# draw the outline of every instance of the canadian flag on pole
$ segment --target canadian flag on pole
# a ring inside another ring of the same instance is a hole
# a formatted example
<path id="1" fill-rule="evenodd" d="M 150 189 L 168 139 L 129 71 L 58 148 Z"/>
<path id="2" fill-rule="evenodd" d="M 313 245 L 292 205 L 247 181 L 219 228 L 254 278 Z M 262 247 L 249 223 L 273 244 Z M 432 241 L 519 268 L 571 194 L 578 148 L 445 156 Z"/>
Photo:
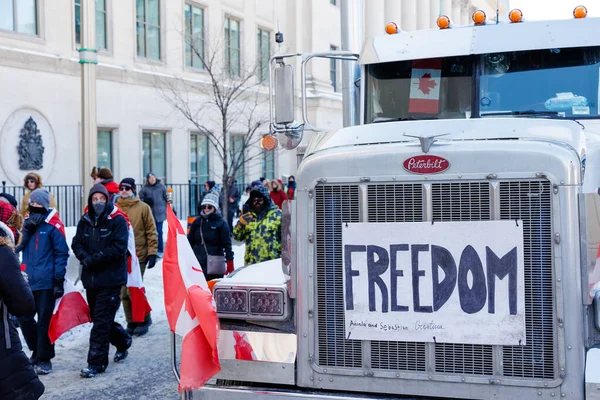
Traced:
<path id="1" fill-rule="evenodd" d="M 215 303 L 199 264 L 187 239 L 185 232 L 172 210 L 169 204 L 167 210 L 168 233 L 163 263 L 163 274 L 165 307 L 171 331 L 183 337 L 179 391 L 192 390 L 204 386 L 206 382 L 221 370 L 217 347 L 217 341 L 220 329 Z"/>
<path id="2" fill-rule="evenodd" d="M 426 59 L 413 61 L 411 76 L 411 80 L 409 104 L 409 113 L 414 113 L 437 114 L 439 111 L 439 104 L 441 77 L 442 60 L 438 59 Z"/>
<path id="3" fill-rule="evenodd" d="M 65 280 L 64 285 L 64 295 L 56 300 L 52 317 L 49 326 L 48 333 L 51 343 L 55 343 L 62 334 L 77 326 L 91 321 L 89 308 L 87 303 L 81 294 L 70 281 Z"/>
<path id="4" fill-rule="evenodd" d="M 128 241 L 128 251 L 130 255 L 127 260 L 128 266 L 128 273 L 127 286 L 131 300 L 132 312 L 132 318 L 133 322 L 144 322 L 145 316 L 152 310 L 147 300 L 143 283 L 140 266 L 135 247 L 135 237 L 133 229 L 126 214 L 116 206 L 115 207 L 111 214 L 111 218 L 118 214 L 123 215 L 127 221 L 129 234 Z"/>

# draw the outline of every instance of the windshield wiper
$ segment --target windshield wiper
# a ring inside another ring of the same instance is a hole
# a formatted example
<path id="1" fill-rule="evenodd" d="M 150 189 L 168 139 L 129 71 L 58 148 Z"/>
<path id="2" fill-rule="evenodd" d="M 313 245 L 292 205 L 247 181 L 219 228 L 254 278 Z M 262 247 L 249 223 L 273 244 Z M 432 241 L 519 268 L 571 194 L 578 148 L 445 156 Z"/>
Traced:
<path id="1" fill-rule="evenodd" d="M 393 122 L 398 121 L 429 120 L 439 119 L 436 117 L 418 117 L 408 116 L 406 117 L 377 117 L 372 120 L 372 123 Z"/>
<path id="2" fill-rule="evenodd" d="M 510 111 L 492 112 L 488 112 L 480 114 L 481 117 L 496 116 L 536 116 L 548 118 L 558 117 L 559 113 L 555 111 L 545 111 L 527 110 L 522 111 Z"/>

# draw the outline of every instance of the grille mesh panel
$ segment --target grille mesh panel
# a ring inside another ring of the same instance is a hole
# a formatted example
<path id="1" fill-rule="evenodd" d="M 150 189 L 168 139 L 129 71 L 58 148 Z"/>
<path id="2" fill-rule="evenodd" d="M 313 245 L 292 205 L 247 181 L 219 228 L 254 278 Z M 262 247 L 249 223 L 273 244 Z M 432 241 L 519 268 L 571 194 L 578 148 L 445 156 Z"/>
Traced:
<path id="1" fill-rule="evenodd" d="M 530 182 L 505 182 L 500 184 L 500 209 L 501 219 L 523 219 L 524 230 L 526 334 L 527 346 L 503 346 L 503 371 L 506 376 L 533 378 L 546 378 L 550 379 L 555 377 L 554 362 L 553 284 L 552 273 L 551 188 L 548 181 L 534 181 Z"/>
<path id="2" fill-rule="evenodd" d="M 441 183 L 432 185 L 432 209 L 434 221 L 475 221 L 491 219 L 491 209 L 490 186 L 488 182 L 467 182 L 463 183 Z M 447 343 L 435 343 L 435 368 L 437 372 L 482 375 L 493 375 L 493 346 L 488 345 L 455 344 Z"/>
<path id="3" fill-rule="evenodd" d="M 362 344 L 360 340 L 346 340 L 344 336 L 345 329 L 343 289 L 342 240 L 341 228 L 343 222 L 360 222 L 359 199 L 359 191 L 357 186 L 319 186 L 315 188 L 316 204 L 315 212 L 316 220 L 316 230 L 315 235 L 317 262 L 317 293 L 318 351 L 318 363 L 322 366 L 351 367 L 362 367 Z"/>
<path id="4" fill-rule="evenodd" d="M 423 221 L 423 192 L 421 184 L 397 184 L 393 185 L 370 185 L 367 192 L 368 198 L 368 222 L 418 222 Z M 371 367 L 375 369 L 384 369 L 414 371 L 426 371 L 426 348 L 424 343 L 406 342 L 371 341 L 371 356 L 372 360 Z"/>

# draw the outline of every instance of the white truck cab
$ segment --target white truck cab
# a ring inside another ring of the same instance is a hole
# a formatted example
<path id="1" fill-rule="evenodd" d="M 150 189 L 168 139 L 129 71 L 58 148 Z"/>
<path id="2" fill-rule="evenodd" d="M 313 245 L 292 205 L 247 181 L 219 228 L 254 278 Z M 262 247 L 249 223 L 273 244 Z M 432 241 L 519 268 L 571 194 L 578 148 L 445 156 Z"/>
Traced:
<path id="1" fill-rule="evenodd" d="M 207 399 L 282 399 L 295 398 L 342 399 L 407 397 L 477 399 L 600 399 L 600 326 L 597 289 L 600 270 L 595 268 L 600 238 L 600 141 L 600 19 L 576 18 L 572 20 L 505 23 L 399 33 L 366 39 L 360 57 L 358 124 L 330 132 L 316 132 L 305 150 L 296 175 L 296 197 L 286 213 L 283 261 L 250 267 L 214 285 L 222 332 L 220 348 L 223 370 L 217 380 L 194 394 Z M 303 130 L 313 129 L 303 107 L 302 122 L 295 121 L 293 73 L 285 55 L 272 58 L 272 132 L 282 146 L 292 148 L 300 143 Z M 302 68 L 314 56 L 354 59 L 350 52 L 303 56 Z M 259 299 L 277 303 L 271 315 L 256 307 Z"/>

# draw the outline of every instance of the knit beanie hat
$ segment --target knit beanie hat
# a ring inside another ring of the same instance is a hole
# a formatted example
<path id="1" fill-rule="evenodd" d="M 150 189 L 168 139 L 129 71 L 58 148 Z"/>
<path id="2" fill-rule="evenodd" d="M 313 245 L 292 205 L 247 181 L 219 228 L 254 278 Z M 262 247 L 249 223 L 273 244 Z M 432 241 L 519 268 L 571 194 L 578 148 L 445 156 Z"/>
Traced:
<path id="1" fill-rule="evenodd" d="M 16 200 L 14 196 L 8 193 L 2 192 L 4 193 L 0 193 L 0 199 L 4 199 L 11 205 L 16 208 L 18 206 L 18 202 Z"/>
<path id="2" fill-rule="evenodd" d="M 46 189 L 40 188 L 38 188 L 32 192 L 29 198 L 29 202 L 35 202 L 39 204 L 47 210 L 50 208 L 50 197 L 49 193 Z"/>
<path id="3" fill-rule="evenodd" d="M 217 210 L 219 210 L 219 198 L 217 195 L 212 193 L 207 193 L 204 197 L 201 203 L 201 205 L 211 205 Z"/>
<path id="4" fill-rule="evenodd" d="M 23 218 L 16 209 L 9 204 L 4 202 L 0 202 L 0 222 L 4 224 L 8 229 L 12 235 L 12 237 L 13 243 L 17 243 L 19 239 L 19 231 L 23 226 Z M 11 235 L 4 235 L 7 236 L 11 236 Z"/>
<path id="5" fill-rule="evenodd" d="M 134 178 L 125 178 L 120 182 L 119 186 L 122 186 L 130 188 L 135 194 L 136 190 L 136 184 Z"/>

